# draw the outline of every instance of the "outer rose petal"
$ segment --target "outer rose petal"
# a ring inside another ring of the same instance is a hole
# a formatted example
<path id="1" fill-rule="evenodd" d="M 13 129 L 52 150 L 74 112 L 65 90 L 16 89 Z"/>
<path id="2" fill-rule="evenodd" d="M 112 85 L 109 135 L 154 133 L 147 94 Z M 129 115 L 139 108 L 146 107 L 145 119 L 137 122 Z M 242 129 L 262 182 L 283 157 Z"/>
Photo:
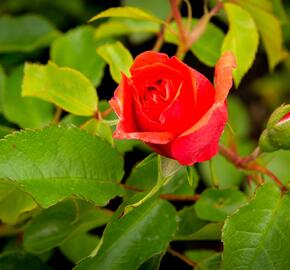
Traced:
<path id="1" fill-rule="evenodd" d="M 131 74 L 133 75 L 134 73 L 134 69 L 135 69 L 156 63 L 164 63 L 168 61 L 169 59 L 169 57 L 165 54 L 152 51 L 147 51 L 138 55 L 134 60 L 134 62 L 130 69 Z"/>
<path id="2" fill-rule="evenodd" d="M 171 133 L 167 132 L 122 132 L 121 128 L 118 125 L 118 127 L 114 134 L 114 138 L 123 139 L 135 139 L 140 140 L 146 143 L 161 144 L 159 145 L 168 144 L 174 137 L 175 136 Z"/>
<path id="3" fill-rule="evenodd" d="M 232 69 L 236 66 L 235 62 L 235 58 L 231 52 L 225 52 L 218 61 L 216 65 L 215 72 L 215 101 L 213 105 L 202 117 L 195 125 L 180 135 L 183 136 L 188 135 L 200 129 L 207 124 L 210 119 L 213 112 L 219 107 L 223 105 L 226 98 L 232 85 Z"/>
<path id="4" fill-rule="evenodd" d="M 213 111 L 209 120 L 206 125 L 190 134 L 185 136 L 177 137 L 171 144 L 171 158 L 176 159 L 180 164 L 185 165 L 191 165 L 197 162 L 202 162 L 208 160 L 217 153 L 218 149 L 218 143 L 227 121 L 227 109 L 225 104 L 221 105 L 223 106 L 218 107 Z"/>
<path id="5" fill-rule="evenodd" d="M 133 103 L 132 105 L 133 100 L 131 88 L 129 81 L 129 79 L 123 74 L 122 73 L 122 78 L 120 83 L 118 87 L 115 91 L 114 96 L 109 102 L 115 112 L 120 120 L 117 126 L 117 131 L 124 132 L 131 132 L 136 131 L 136 127 L 133 115 L 134 115 L 132 111 Z"/>
<path id="6" fill-rule="evenodd" d="M 216 93 L 215 102 L 218 103 L 222 103 L 226 98 L 230 89 L 231 89 L 233 83 L 232 76 L 232 69 L 236 67 L 236 63 L 235 58 L 232 52 L 225 52 L 218 61 L 215 68 L 214 85 L 215 85 Z"/>

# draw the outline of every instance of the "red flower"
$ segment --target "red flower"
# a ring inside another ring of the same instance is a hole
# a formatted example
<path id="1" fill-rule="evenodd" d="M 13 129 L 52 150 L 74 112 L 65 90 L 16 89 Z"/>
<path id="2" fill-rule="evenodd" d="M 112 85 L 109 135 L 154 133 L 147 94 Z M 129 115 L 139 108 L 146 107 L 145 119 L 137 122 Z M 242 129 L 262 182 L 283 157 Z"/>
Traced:
<path id="1" fill-rule="evenodd" d="M 169 58 L 166 54 L 149 51 L 137 56 L 130 70 L 132 77 L 128 78 L 124 75 L 110 103 L 119 118 L 119 122 L 114 137 L 121 139 L 138 139 L 143 141 L 158 153 L 176 160 L 183 165 L 189 165 L 207 160 L 216 154 L 218 150 L 218 142 L 227 121 L 227 110 L 225 101 L 232 84 L 232 69 L 235 65 L 234 56 L 229 52 L 224 54 L 217 63 L 215 71 L 215 87 L 200 73 L 186 65 L 175 57 Z"/>

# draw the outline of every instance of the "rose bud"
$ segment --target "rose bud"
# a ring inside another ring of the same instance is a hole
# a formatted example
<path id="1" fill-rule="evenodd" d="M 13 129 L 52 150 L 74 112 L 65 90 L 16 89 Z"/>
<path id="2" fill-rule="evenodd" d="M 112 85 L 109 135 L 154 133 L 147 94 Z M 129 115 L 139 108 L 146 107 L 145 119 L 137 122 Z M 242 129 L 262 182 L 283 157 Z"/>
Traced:
<path id="1" fill-rule="evenodd" d="M 175 57 L 169 58 L 166 54 L 148 51 L 137 56 L 130 70 L 132 77 L 128 78 L 123 74 L 122 79 L 110 102 L 119 119 L 114 137 L 120 139 L 137 139 L 143 141 L 155 151 L 160 154 L 176 160 L 183 165 L 189 165 L 208 160 L 218 152 L 218 142 L 227 121 L 227 115 L 226 98 L 232 85 L 232 70 L 235 66 L 235 60 L 233 54 L 228 52 L 221 57 L 216 65 L 215 72 L 215 88 L 204 75 L 191 68 Z"/>
<path id="2" fill-rule="evenodd" d="M 276 109 L 272 114 L 269 120 L 266 128 L 263 132 L 261 136 L 259 141 L 259 145 L 262 151 L 266 152 L 270 152 L 282 149 L 286 150 L 290 150 L 290 104 L 286 105 L 283 105 Z"/>

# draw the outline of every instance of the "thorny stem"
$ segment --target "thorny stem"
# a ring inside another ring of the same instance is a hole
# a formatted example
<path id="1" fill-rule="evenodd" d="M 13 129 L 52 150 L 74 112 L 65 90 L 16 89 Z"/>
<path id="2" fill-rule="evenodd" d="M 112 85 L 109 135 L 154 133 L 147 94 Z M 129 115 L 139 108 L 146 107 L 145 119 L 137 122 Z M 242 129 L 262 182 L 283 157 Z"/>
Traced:
<path id="1" fill-rule="evenodd" d="M 240 157 L 237 153 L 230 149 L 220 144 L 219 149 L 219 153 L 225 157 L 225 158 L 231 162 L 238 168 L 245 170 L 255 171 L 261 173 L 270 177 L 282 190 L 282 191 L 286 189 L 282 182 L 281 182 L 275 174 L 268 169 L 259 164 L 255 161 L 256 158 L 259 153 L 259 149 L 255 149 L 253 153 L 249 156 L 244 158 Z"/>
<path id="2" fill-rule="evenodd" d="M 184 255 L 176 251 L 169 247 L 167 250 L 168 253 L 176 257 L 177 257 L 184 262 L 189 265 L 193 267 L 196 267 L 197 265 L 197 263 L 191 260 L 191 259 Z"/>

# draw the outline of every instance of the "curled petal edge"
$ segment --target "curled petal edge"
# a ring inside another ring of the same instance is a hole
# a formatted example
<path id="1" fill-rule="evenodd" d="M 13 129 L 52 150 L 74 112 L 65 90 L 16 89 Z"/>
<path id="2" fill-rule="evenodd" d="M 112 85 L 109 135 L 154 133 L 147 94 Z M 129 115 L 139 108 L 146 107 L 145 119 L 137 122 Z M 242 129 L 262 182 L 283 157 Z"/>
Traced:
<path id="1" fill-rule="evenodd" d="M 166 144 L 173 140 L 174 139 L 174 135 L 168 132 L 126 132 L 118 131 L 118 128 L 114 134 L 114 138 L 121 139 L 135 139 L 140 140 L 146 143 L 159 144 Z"/>
<path id="2" fill-rule="evenodd" d="M 211 117 L 213 112 L 220 107 L 224 105 L 225 100 L 233 84 L 233 80 L 232 71 L 236 66 L 235 58 L 232 52 L 225 52 L 218 61 L 216 65 L 214 82 L 215 84 L 215 102 L 209 110 L 194 126 L 182 133 L 179 137 L 186 136 L 198 130 L 207 124 Z"/>
<path id="3" fill-rule="evenodd" d="M 172 158 L 176 159 L 182 165 L 192 165 L 197 162 L 202 162 L 208 160 L 218 153 L 218 142 L 226 124 L 227 120 L 227 111 L 226 104 L 223 104 L 223 106 L 219 106 L 212 112 L 209 120 L 204 126 L 190 134 L 181 137 L 177 137 L 171 144 L 171 154 Z"/>

